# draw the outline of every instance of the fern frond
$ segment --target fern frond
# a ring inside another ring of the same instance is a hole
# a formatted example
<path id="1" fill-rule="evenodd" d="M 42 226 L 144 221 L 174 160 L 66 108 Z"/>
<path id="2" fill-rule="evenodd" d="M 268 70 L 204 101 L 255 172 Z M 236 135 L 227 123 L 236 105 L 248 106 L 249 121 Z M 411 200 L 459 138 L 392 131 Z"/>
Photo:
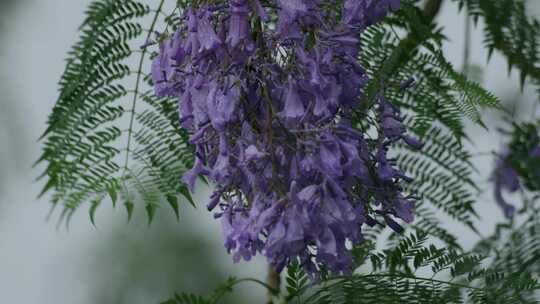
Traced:
<path id="1" fill-rule="evenodd" d="M 305 290 L 308 286 L 309 282 L 309 278 L 302 270 L 297 263 L 287 266 L 286 283 L 286 289 L 287 293 L 286 300 L 290 300 L 299 296 L 299 300 L 301 301 L 301 295 Z"/>
<path id="2" fill-rule="evenodd" d="M 484 256 L 472 253 L 459 253 L 427 244 L 427 234 L 420 233 L 409 235 L 389 244 L 389 248 L 371 255 L 372 271 L 368 273 L 364 271 L 349 277 L 339 277 L 327 279 L 317 286 L 311 285 L 311 290 L 303 289 L 297 296 L 303 295 L 306 300 L 300 303 L 322 303 L 329 304 L 348 303 L 494 303 L 537 303 L 533 295 L 540 290 L 536 277 L 520 269 L 503 269 L 491 262 L 486 268 Z M 289 303 L 296 303 L 299 297 L 291 299 Z M 512 252 L 507 247 L 501 251 Z"/>
<path id="3" fill-rule="evenodd" d="M 146 48 L 141 51 L 132 50 L 144 43 L 143 39 L 148 40 L 158 22 L 163 16 L 162 10 L 165 0 L 160 0 L 154 8 L 135 0 L 96 0 L 89 5 L 85 20 L 80 28 L 81 36 L 69 53 L 65 71 L 61 79 L 59 98 L 48 120 L 48 127 L 42 137 L 44 149 L 37 163 L 45 163 L 46 167 L 42 176 L 46 181 L 42 194 L 52 190 L 53 206 L 60 205 L 64 207 L 61 218 L 68 220 L 82 203 L 91 203 L 90 216 L 93 222 L 95 212 L 102 201 L 109 195 L 114 204 L 121 199 L 131 217 L 135 200 L 143 197 L 150 219 L 161 200 L 167 200 L 178 215 L 178 196 L 182 195 L 191 201 L 190 194 L 180 180 L 181 175 L 190 164 L 192 151 L 186 144 L 186 137 L 176 120 L 175 101 L 155 98 L 143 91 L 148 87 L 145 75 L 148 53 Z M 129 66 L 133 60 L 139 64 L 133 68 Z"/>
<path id="4" fill-rule="evenodd" d="M 485 37 L 484 43 L 488 51 L 488 59 L 492 55 L 495 50 L 501 52 L 507 59 L 509 72 L 514 67 L 518 68 L 520 72 L 520 79 L 522 87 L 527 77 L 538 87 L 540 93 L 540 67 L 539 63 L 540 23 L 534 18 L 529 16 L 527 13 L 526 3 L 522 0 L 500 0 L 496 1 L 486 0 L 454 0 L 459 3 L 460 7 L 466 7 L 469 15 L 476 21 L 481 17 L 485 23 L 484 31 Z"/>
<path id="5" fill-rule="evenodd" d="M 391 18 L 384 24 L 370 28 L 363 37 L 364 55 L 361 59 L 372 79 L 368 87 L 368 97 L 382 90 L 388 100 L 402 108 L 406 117 L 405 123 L 412 132 L 422 139 L 425 144 L 421 152 L 411 150 L 404 146 L 399 147 L 398 166 L 415 180 L 406 186 L 408 192 L 419 195 L 421 199 L 418 203 L 416 227 L 429 232 L 455 249 L 459 249 L 456 238 L 444 228 L 433 214 L 434 210 L 440 210 L 452 218 L 475 230 L 473 223 L 476 216 L 474 205 L 477 189 L 472 177 L 475 171 L 468 152 L 463 148 L 462 139 L 466 137 L 464 131 L 464 120 L 469 119 L 483 126 L 480 111 L 482 107 L 500 108 L 498 99 L 480 86 L 456 71 L 439 50 L 444 37 L 430 18 L 425 17 L 421 11 L 413 5 L 414 1 L 404 1 L 404 7 L 395 17 Z M 412 77 L 416 79 L 414 86 L 405 90 L 395 83 L 402 83 Z M 408 33 L 403 39 L 396 32 L 397 27 Z"/>

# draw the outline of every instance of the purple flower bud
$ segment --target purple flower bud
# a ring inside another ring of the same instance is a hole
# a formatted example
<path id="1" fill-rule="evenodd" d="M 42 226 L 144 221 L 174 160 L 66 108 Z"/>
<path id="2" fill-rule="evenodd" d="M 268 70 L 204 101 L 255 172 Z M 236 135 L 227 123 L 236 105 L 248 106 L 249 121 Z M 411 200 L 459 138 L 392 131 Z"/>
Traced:
<path id="1" fill-rule="evenodd" d="M 193 120 L 194 116 L 193 114 L 194 110 L 191 97 L 191 94 L 189 90 L 186 90 L 182 96 L 180 97 L 178 101 L 180 110 L 181 122 L 181 127 L 190 129 L 193 125 Z"/>
<path id="2" fill-rule="evenodd" d="M 197 177 L 200 175 L 208 174 L 209 173 L 207 169 L 204 166 L 202 162 L 199 158 L 196 158 L 194 167 L 190 170 L 185 173 L 182 178 L 183 182 L 187 184 L 190 190 L 193 191 Z"/>
<path id="3" fill-rule="evenodd" d="M 231 174 L 230 169 L 230 160 L 228 155 L 219 154 L 210 174 L 211 178 L 219 182 L 223 182 L 226 181 Z"/>
<path id="4" fill-rule="evenodd" d="M 201 140 L 204 136 L 207 129 L 206 127 L 204 128 L 198 129 L 196 133 L 193 134 L 190 138 L 188 142 L 191 144 L 195 144 Z"/>
<path id="5" fill-rule="evenodd" d="M 414 149 L 418 150 L 422 148 L 424 144 L 424 143 L 419 140 L 419 139 L 406 135 L 402 136 L 402 138 L 406 143 Z"/>
<path id="6" fill-rule="evenodd" d="M 538 146 L 537 146 L 530 151 L 530 156 L 533 157 L 540 157 L 540 145 Z"/>
<path id="7" fill-rule="evenodd" d="M 397 11 L 400 7 L 400 0 L 382 0 L 378 1 L 373 1 L 369 4 L 367 8 L 368 24 L 369 25 L 373 24 L 381 20 L 391 11 Z"/>
<path id="8" fill-rule="evenodd" d="M 187 13 L 187 23 L 189 32 L 197 32 L 197 30 L 198 24 L 196 15 L 193 9 L 192 8 L 188 8 Z"/>
<path id="9" fill-rule="evenodd" d="M 215 192 L 212 196 L 210 201 L 207 206 L 207 210 L 210 211 L 211 211 L 216 207 L 220 200 L 220 195 L 219 195 L 216 193 Z"/>
<path id="10" fill-rule="evenodd" d="M 339 147 L 334 143 L 321 144 L 319 152 L 320 160 L 319 158 L 320 167 L 326 171 L 326 174 L 334 176 L 339 176 L 342 174 L 341 155 Z"/>
<path id="11" fill-rule="evenodd" d="M 229 34 L 227 38 L 227 43 L 234 49 L 239 43 L 248 39 L 250 34 L 248 18 L 249 12 L 249 8 L 246 0 L 232 0 L 230 4 L 231 8 L 231 15 L 229 23 Z"/>
<path id="12" fill-rule="evenodd" d="M 499 168 L 499 172 L 496 173 L 499 181 L 502 188 L 507 190 L 511 192 L 516 192 L 519 188 L 519 180 L 517 172 L 514 169 L 507 165 L 504 166 Z"/>
<path id="13" fill-rule="evenodd" d="M 511 153 L 510 151 L 506 150 L 502 155 L 498 156 L 495 169 L 492 175 L 492 179 L 494 182 L 494 194 L 496 202 L 500 206 L 504 213 L 507 218 L 512 218 L 515 212 L 515 208 L 511 205 L 507 203 L 503 197 L 502 192 L 504 190 L 511 192 L 516 192 L 520 186 L 518 174 L 511 166 L 511 164 L 507 161 Z"/>
<path id="14" fill-rule="evenodd" d="M 319 238 L 317 240 L 317 244 L 318 248 L 321 248 L 321 253 L 330 255 L 331 256 L 339 256 L 337 242 L 335 237 L 331 230 L 329 228 L 325 228 Z"/>
<path id="15" fill-rule="evenodd" d="M 403 133 L 405 131 L 403 126 L 401 122 L 395 119 L 395 117 L 389 116 L 385 117 L 383 117 L 382 124 L 383 131 L 385 135 L 386 136 L 391 138 L 400 137 Z"/>
<path id="16" fill-rule="evenodd" d="M 514 217 L 515 212 L 515 207 L 507 203 L 505 199 L 503 198 L 502 193 L 501 185 L 500 184 L 496 184 L 494 188 L 494 195 L 496 202 L 503 211 L 505 217 L 509 219 Z"/>
<path id="17" fill-rule="evenodd" d="M 264 7 L 261 5 L 260 0 L 254 0 L 254 4 L 258 15 L 261 19 L 262 21 L 266 22 L 270 21 L 270 18 Z"/>
<path id="18" fill-rule="evenodd" d="M 401 197 L 396 200 L 394 209 L 396 213 L 396 216 L 408 223 L 412 222 L 414 218 L 414 202 L 413 202 Z"/>

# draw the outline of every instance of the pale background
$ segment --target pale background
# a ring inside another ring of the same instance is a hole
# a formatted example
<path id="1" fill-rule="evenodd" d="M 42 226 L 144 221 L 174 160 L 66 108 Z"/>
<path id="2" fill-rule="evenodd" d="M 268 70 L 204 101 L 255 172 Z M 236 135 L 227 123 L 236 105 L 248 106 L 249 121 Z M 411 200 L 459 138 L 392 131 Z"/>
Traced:
<path id="1" fill-rule="evenodd" d="M 44 129 L 46 118 L 57 96 L 57 82 L 63 70 L 65 54 L 76 38 L 78 26 L 83 18 L 83 12 L 89 1 L 77 0 L 15 0 L 6 8 L 7 0 L 0 0 L 0 114 L 0 303 L 56 304 L 125 303 L 156 303 L 167 298 L 176 290 L 198 291 L 214 287 L 213 283 L 206 286 L 194 283 L 222 280 L 226 275 L 264 277 L 264 260 L 233 265 L 222 246 L 220 227 L 202 207 L 196 210 L 187 206 L 182 207 L 182 220 L 177 224 L 168 208 L 163 208 L 157 216 L 158 223 L 148 228 L 142 219 L 126 224 L 124 210 L 100 207 L 97 229 L 89 221 L 87 210 L 83 207 L 73 220 L 69 229 L 57 228 L 55 220 L 45 220 L 50 206 L 46 198 L 36 200 L 41 185 L 33 181 L 40 171 L 30 168 L 40 153 L 40 144 L 35 142 Z M 472 33 L 471 63 L 483 68 L 483 84 L 507 103 L 514 103 L 518 114 L 530 115 L 529 105 L 538 99 L 532 88 L 526 87 L 524 93 L 520 94 L 516 75 L 508 79 L 506 63 L 497 54 L 488 65 L 483 51 L 481 30 Z M 495 222 L 502 220 L 501 212 L 492 201 L 487 179 L 493 160 L 489 157 L 478 156 L 474 160 L 481 173 L 477 178 L 478 185 L 487 189 L 477 206 L 483 221 L 479 226 L 482 233 L 489 235 Z M 444 48 L 457 68 L 462 66 L 464 17 L 457 17 L 457 6 L 445 5 L 440 16 L 450 40 Z M 486 117 L 490 132 L 471 126 L 472 145 L 478 154 L 498 149 L 503 143 L 495 131 L 499 117 L 487 112 Z M 261 302 L 264 296 L 263 290 L 250 285 L 243 288 L 242 295 L 247 303 Z M 471 246 L 478 238 L 449 220 L 449 227 L 461 235 L 466 246 Z M 195 198 L 203 205 L 208 195 L 208 189 L 202 189 Z M 530 1 L 532 14 L 540 12 L 540 1 Z M 181 249 L 169 247 L 182 241 Z M 143 274 L 137 271 L 140 267 L 146 269 Z M 125 291 L 118 296 L 118 288 Z"/>

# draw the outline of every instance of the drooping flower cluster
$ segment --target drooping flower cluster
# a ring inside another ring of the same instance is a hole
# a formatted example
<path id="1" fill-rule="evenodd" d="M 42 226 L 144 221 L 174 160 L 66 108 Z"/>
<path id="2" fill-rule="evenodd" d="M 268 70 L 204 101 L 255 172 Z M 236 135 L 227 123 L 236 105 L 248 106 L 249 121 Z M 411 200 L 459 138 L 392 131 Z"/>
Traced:
<path id="1" fill-rule="evenodd" d="M 249 259 L 260 251 L 279 271 L 292 260 L 298 260 L 306 271 L 315 278 L 323 266 L 334 275 L 352 271 L 352 258 L 348 247 L 362 241 L 361 225 L 375 225 L 379 216 L 394 230 L 402 230 L 395 218 L 408 222 L 413 220 L 414 202 L 404 194 L 400 182 L 407 179 L 387 156 L 388 145 L 400 139 L 417 149 L 422 145 L 419 141 L 406 135 L 398 109 L 380 95 L 376 102 L 378 135 L 376 139 L 370 139 L 351 124 L 354 109 L 366 101 L 362 91 L 369 78 L 357 59 L 361 56 L 360 37 L 365 28 L 379 21 L 390 12 L 399 8 L 399 0 L 345 0 L 340 7 L 335 0 L 230 0 L 192 6 L 185 11 L 175 32 L 160 43 L 160 53 L 153 63 L 152 72 L 156 94 L 178 97 L 182 126 L 193 133 L 189 141 L 196 146 L 196 160 L 193 168 L 182 178 L 192 189 L 198 176 L 206 176 L 217 185 L 207 209 L 219 211 L 214 215 L 222 221 L 226 249 L 233 254 L 234 260 Z"/>
<path id="2" fill-rule="evenodd" d="M 503 189 L 510 193 L 513 193 L 517 191 L 521 188 L 520 178 L 520 174 L 515 166 L 513 151 L 508 148 L 506 148 L 499 156 L 497 154 L 496 165 L 491 178 L 494 183 L 494 194 L 495 200 L 502 210 L 507 218 L 512 218 L 515 213 L 515 207 L 506 201 L 503 196 Z M 527 158 L 530 159 L 540 160 L 540 146 L 536 146 L 529 150 L 526 156 L 519 155 L 520 161 L 527 161 Z M 538 183 L 540 182 L 540 172 L 532 172 L 534 180 Z M 535 170 L 532 167 L 528 170 Z"/>

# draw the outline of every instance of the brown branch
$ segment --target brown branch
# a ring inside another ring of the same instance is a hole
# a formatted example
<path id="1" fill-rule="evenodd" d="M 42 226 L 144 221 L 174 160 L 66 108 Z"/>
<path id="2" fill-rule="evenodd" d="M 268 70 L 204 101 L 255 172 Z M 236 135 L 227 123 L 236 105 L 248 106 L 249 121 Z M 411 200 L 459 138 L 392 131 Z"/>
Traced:
<path id="1" fill-rule="evenodd" d="M 280 274 L 275 271 L 274 267 L 270 264 L 268 266 L 267 283 L 267 285 L 272 288 L 274 292 L 270 290 L 268 293 L 268 300 L 267 304 L 273 304 L 273 298 L 275 294 L 276 296 L 276 291 L 279 295 L 281 280 Z"/>

